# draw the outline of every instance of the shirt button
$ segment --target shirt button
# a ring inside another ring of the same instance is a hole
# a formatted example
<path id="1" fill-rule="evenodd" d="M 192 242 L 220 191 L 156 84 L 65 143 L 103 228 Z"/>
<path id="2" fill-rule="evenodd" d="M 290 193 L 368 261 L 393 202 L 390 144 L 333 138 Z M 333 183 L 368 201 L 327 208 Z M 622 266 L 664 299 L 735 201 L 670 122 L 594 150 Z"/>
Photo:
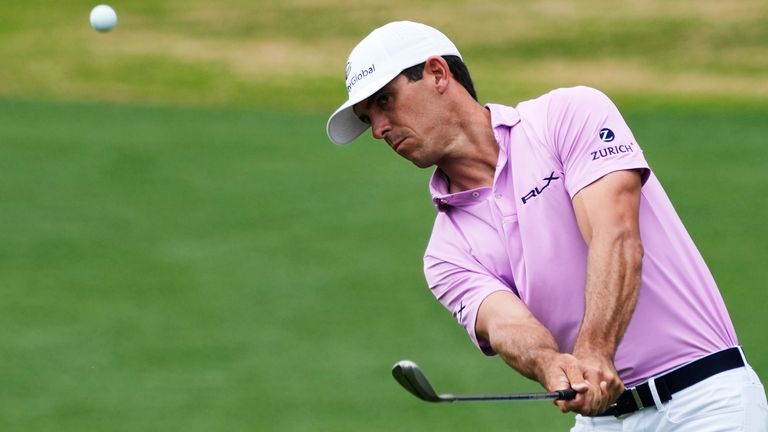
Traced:
<path id="1" fill-rule="evenodd" d="M 472 197 L 477 198 L 480 196 L 480 193 L 475 191 L 475 192 L 472 193 Z"/>
<path id="2" fill-rule="evenodd" d="M 496 199 L 500 199 L 502 198 L 502 194 L 497 193 L 496 195 L 495 193 L 495 197 Z"/>

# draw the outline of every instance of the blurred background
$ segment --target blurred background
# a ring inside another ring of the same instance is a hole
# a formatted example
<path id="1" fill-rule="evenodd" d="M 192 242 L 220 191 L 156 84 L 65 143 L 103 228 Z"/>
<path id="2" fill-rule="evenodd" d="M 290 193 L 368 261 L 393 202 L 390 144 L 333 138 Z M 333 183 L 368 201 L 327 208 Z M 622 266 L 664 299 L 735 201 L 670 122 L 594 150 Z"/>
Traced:
<path id="1" fill-rule="evenodd" d="M 485 358 L 426 288 L 420 263 L 434 214 L 426 185 L 431 170 L 419 170 L 367 136 L 345 149 L 332 145 L 325 136 L 326 117 L 345 99 L 344 69 L 350 49 L 373 28 L 398 18 L 420 21 L 441 29 L 458 45 L 472 73 L 481 101 L 513 104 L 559 87 L 583 84 L 602 89 L 617 103 L 718 281 L 748 357 L 765 382 L 768 377 L 766 338 L 768 211 L 768 3 L 760 0 L 599 1 L 351 1 L 139 0 L 110 2 L 118 14 L 118 27 L 106 34 L 95 33 L 87 20 L 93 1 L 0 1 L 0 339 L 0 431 L 146 431 L 150 430 L 309 431 L 517 430 L 536 431 L 567 430 L 573 420 L 547 403 L 431 405 L 419 401 L 397 386 L 388 370 L 400 358 L 418 361 L 439 391 L 461 393 L 539 390 L 495 358 Z"/>

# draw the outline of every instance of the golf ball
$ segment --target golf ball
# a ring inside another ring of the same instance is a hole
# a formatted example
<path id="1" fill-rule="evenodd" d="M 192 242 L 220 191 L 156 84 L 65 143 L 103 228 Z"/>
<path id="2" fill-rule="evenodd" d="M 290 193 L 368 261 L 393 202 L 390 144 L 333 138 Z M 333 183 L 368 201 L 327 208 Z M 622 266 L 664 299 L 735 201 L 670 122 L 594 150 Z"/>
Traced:
<path id="1" fill-rule="evenodd" d="M 90 17 L 90 23 L 94 29 L 100 32 L 105 32 L 109 31 L 117 25 L 117 15 L 113 8 L 107 5 L 98 5 L 91 10 Z"/>

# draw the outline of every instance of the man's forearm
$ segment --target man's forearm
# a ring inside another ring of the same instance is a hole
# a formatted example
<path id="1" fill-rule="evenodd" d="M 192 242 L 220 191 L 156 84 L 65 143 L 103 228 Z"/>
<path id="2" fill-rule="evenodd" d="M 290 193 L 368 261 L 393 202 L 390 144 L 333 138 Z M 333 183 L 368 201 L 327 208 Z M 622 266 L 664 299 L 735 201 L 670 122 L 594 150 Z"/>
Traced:
<path id="1" fill-rule="evenodd" d="M 506 363 L 528 378 L 538 381 L 546 386 L 546 375 L 545 368 L 551 367 L 551 358 L 559 353 L 559 347 L 550 331 L 542 325 L 520 300 L 512 292 L 499 291 L 488 296 L 483 302 L 478 313 L 476 328 L 478 337 L 487 341 L 495 351 L 503 358 Z"/>
<path id="2" fill-rule="evenodd" d="M 627 231 L 610 235 L 603 238 L 595 236 L 591 240 L 588 261 L 585 294 L 585 312 L 575 347 L 574 353 L 588 351 L 593 355 L 598 355 L 612 360 L 618 345 L 630 321 L 636 305 L 639 292 L 643 251 L 639 236 Z"/>
<path id="3" fill-rule="evenodd" d="M 559 355 L 559 348 L 554 338 L 549 331 L 536 321 L 509 324 L 509 328 L 499 327 L 492 333 L 497 336 L 491 338 L 491 344 L 494 350 L 503 358 L 505 362 L 526 377 L 546 385 L 546 369 L 553 357 Z"/>

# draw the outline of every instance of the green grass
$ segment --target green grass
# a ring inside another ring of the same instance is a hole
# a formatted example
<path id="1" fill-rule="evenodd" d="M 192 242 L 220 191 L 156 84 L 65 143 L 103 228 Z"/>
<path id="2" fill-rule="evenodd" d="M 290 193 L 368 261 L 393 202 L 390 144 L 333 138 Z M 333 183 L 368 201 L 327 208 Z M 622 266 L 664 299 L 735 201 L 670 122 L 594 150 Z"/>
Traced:
<path id="1" fill-rule="evenodd" d="M 489 429 L 566 430 L 572 420 L 547 404 L 476 404 L 432 407 L 409 396 L 389 376 L 389 367 L 400 358 L 419 360 L 439 390 L 462 392 L 538 389 L 495 359 L 484 359 L 424 286 L 420 261 L 434 214 L 425 188 L 429 172 L 417 170 L 368 137 L 348 148 L 333 147 L 323 136 L 324 116 L 250 111 L 58 103 L 0 99 L 0 169 L 4 176 L 0 188 L 0 339 L 0 429 L 12 431 L 151 430 L 389 431 Z M 768 217 L 764 112 L 668 109 L 625 109 L 628 120 L 721 286 L 740 337 L 757 372 L 768 377 L 768 351 L 764 346 L 766 269 L 768 235 L 763 226 Z"/>
<path id="2" fill-rule="evenodd" d="M 0 339 L 0 431 L 311 431 L 509 430 L 567 430 L 572 420 L 547 404 L 479 404 L 436 406 L 420 403 L 398 387 L 387 371 L 396 360 L 409 357 L 421 363 L 438 389 L 455 392 L 536 390 L 539 386 L 516 375 L 496 358 L 486 360 L 425 288 L 420 263 L 434 215 L 425 186 L 430 172 L 417 170 L 368 137 L 343 150 L 330 144 L 324 136 L 325 117 L 343 100 L 342 68 L 353 45 L 375 26 L 394 19 L 420 20 L 441 28 L 457 42 L 472 72 L 482 100 L 513 103 L 560 86 L 588 84 L 606 91 L 619 105 L 721 286 L 742 343 L 759 374 L 768 378 L 768 350 L 764 346 L 768 234 L 763 225 L 768 216 L 765 142 L 768 87 L 768 3 L 762 0 L 609 2 L 605 0 L 516 2 L 347 1 L 143 0 L 114 3 L 120 25 L 109 34 L 97 34 L 86 24 L 91 2 L 34 0 L 3 4 L 0 30 Z"/>

